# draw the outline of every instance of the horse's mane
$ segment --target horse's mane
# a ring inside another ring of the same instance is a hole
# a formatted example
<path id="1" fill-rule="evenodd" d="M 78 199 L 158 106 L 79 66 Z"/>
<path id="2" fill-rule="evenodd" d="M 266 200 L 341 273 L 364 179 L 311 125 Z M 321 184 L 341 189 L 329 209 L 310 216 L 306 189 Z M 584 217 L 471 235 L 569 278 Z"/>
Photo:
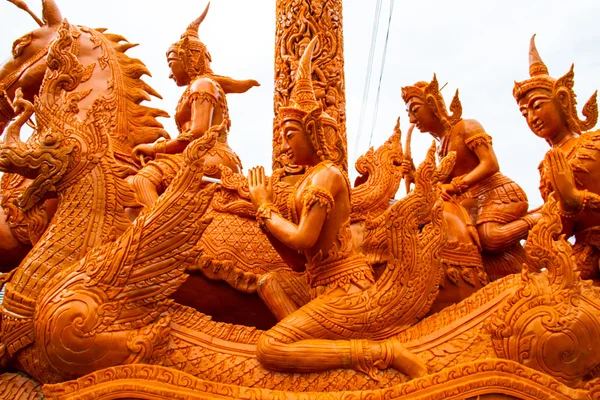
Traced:
<path id="1" fill-rule="evenodd" d="M 113 148 L 116 158 L 132 165 L 131 150 L 139 143 L 151 143 L 162 137 L 169 137 L 168 133 L 163 129 L 163 125 L 155 118 L 160 117 L 169 117 L 168 113 L 160 109 L 145 106 L 140 104 L 145 100 L 151 100 L 151 96 L 163 99 L 159 93 L 140 78 L 144 75 L 152 76 L 149 71 L 141 60 L 127 56 L 126 51 L 138 45 L 129 42 L 120 34 L 106 33 L 106 28 L 94 29 L 108 42 L 107 53 L 114 61 L 112 65 L 118 80 L 120 76 L 121 82 L 116 82 L 115 88 L 120 99 L 125 99 L 124 103 L 120 102 L 116 121 L 117 127 L 113 141 Z"/>

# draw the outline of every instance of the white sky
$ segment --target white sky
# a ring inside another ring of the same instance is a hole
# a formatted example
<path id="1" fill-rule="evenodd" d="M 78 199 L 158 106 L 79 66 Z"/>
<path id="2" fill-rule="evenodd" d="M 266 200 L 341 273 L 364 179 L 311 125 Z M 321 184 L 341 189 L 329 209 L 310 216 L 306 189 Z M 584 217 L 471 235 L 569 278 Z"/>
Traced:
<path id="1" fill-rule="evenodd" d="M 401 115 L 403 132 L 408 128 L 408 118 L 400 94 L 400 87 L 421 80 L 430 80 L 436 71 L 440 85 L 449 82 L 443 93 L 448 104 L 456 88 L 460 89 L 464 117 L 477 119 L 494 139 L 494 146 L 502 171 L 521 185 L 528 194 L 531 206 L 540 205 L 537 167 L 549 146 L 530 132 L 512 96 L 513 81 L 528 77 L 528 46 L 531 35 L 537 32 L 537 46 L 553 77 L 561 76 L 575 63 L 575 89 L 581 106 L 600 85 L 600 27 L 600 2 L 596 0 L 544 0 L 510 1 L 453 0 L 449 1 L 396 1 L 394 5 L 387 56 L 382 83 L 379 108 L 372 143 L 379 146 L 391 133 L 397 116 Z M 216 73 L 241 79 L 254 78 L 263 85 L 244 94 L 228 97 L 232 122 L 230 144 L 241 158 L 245 168 L 260 164 L 271 167 L 273 70 L 275 0 L 213 0 L 208 16 L 200 28 L 200 36 L 207 46 L 213 58 L 212 68 Z M 172 114 L 182 91 L 169 79 L 165 53 L 169 45 L 177 39 L 189 23 L 203 11 L 205 0 L 144 1 L 140 0 L 57 0 L 63 15 L 69 22 L 92 27 L 105 27 L 140 45 L 127 53 L 144 61 L 154 76 L 145 80 L 163 95 L 164 100 L 153 100 L 151 104 Z M 353 157 L 376 2 L 372 0 L 346 0 L 344 4 L 344 24 L 349 154 Z M 0 58 L 9 56 L 12 42 L 38 26 L 27 14 L 5 1 L 0 1 Z M 368 110 L 359 147 L 361 155 L 367 150 L 389 9 L 391 0 L 383 0 Z M 414 132 L 413 139 L 413 155 L 417 163 L 422 159 L 431 141 L 430 135 Z M 174 122 L 170 119 L 162 121 L 174 138 L 177 134 Z M 30 7 L 41 16 L 41 1 L 26 0 Z"/>

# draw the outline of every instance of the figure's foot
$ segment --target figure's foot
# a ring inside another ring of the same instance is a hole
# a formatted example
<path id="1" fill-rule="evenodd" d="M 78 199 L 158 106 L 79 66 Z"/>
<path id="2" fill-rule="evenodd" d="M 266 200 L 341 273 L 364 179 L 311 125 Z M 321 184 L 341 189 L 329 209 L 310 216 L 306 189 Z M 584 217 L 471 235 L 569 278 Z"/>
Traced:
<path id="1" fill-rule="evenodd" d="M 393 355 L 392 361 L 390 366 L 414 379 L 424 376 L 428 374 L 427 368 L 425 364 L 417 355 L 406 349 L 398 339 L 394 338 L 387 341 L 391 344 Z"/>

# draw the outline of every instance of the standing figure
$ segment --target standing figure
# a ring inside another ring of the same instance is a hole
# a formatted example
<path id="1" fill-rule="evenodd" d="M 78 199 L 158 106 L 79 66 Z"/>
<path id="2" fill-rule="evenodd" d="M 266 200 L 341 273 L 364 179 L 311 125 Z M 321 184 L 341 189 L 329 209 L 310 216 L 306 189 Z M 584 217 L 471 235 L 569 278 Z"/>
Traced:
<path id="1" fill-rule="evenodd" d="M 456 152 L 457 158 L 454 168 L 448 179 L 442 186 L 442 194 L 445 200 L 453 202 L 449 209 L 466 209 L 472 223 L 476 227 L 475 242 L 479 242 L 484 254 L 489 254 L 484 261 L 486 270 L 492 279 L 520 271 L 522 262 L 519 258 L 522 251 L 519 241 L 525 238 L 530 230 L 539 218 L 539 214 L 526 215 L 528 204 L 525 192 L 512 180 L 500 173 L 498 162 L 492 146 L 492 139 L 477 120 L 467 120 L 462 118 L 462 108 L 457 91 L 450 106 L 451 115 L 447 112 L 445 103 L 438 87 L 435 74 L 431 83 L 419 82 L 412 86 L 402 88 L 402 97 L 406 105 L 410 120 L 422 132 L 428 132 L 439 142 L 438 153 L 439 157 L 445 157 L 451 151 Z M 515 261 L 510 264 L 505 263 L 502 253 L 511 248 Z"/>
<path id="2" fill-rule="evenodd" d="M 530 79 L 515 83 L 513 94 L 530 129 L 535 135 L 544 139 L 552 147 L 539 167 L 541 180 L 540 191 L 545 202 L 553 192 L 560 204 L 564 233 L 568 236 L 575 235 L 573 254 L 583 279 L 599 278 L 600 245 L 600 131 L 588 132 L 597 124 L 598 110 L 595 92 L 582 109 L 585 120 L 579 119 L 576 109 L 573 66 L 563 77 L 556 79 L 551 77 L 535 46 L 535 35 L 531 38 L 529 56 L 529 69 Z"/>
<path id="3" fill-rule="evenodd" d="M 199 39 L 198 30 L 208 11 L 208 4 L 202 15 L 191 23 L 179 40 L 171 46 L 167 52 L 167 58 L 171 71 L 170 78 L 174 79 L 178 86 L 187 86 L 176 108 L 175 119 L 179 133 L 175 140 L 164 140 L 151 144 L 140 144 L 134 148 L 133 153 L 138 158 L 154 158 L 131 181 L 140 201 L 150 208 L 171 182 L 181 167 L 183 162 L 181 154 L 190 142 L 201 137 L 210 131 L 218 131 L 217 143 L 208 153 L 205 162 L 205 176 L 220 178 L 220 170 L 215 166 L 222 165 L 227 166 L 235 172 L 241 172 L 241 161 L 228 145 L 227 138 L 231 123 L 227 107 L 226 93 L 242 93 L 259 83 L 253 80 L 238 81 L 231 78 L 215 75 L 210 68 L 211 57 L 205 46 Z"/>
<path id="4" fill-rule="evenodd" d="M 412 377 L 426 374 L 425 364 L 402 346 L 397 338 L 378 341 L 363 339 L 367 325 L 361 318 L 361 314 L 368 318 L 370 304 L 357 304 L 349 299 L 348 310 L 356 318 L 336 318 L 324 323 L 323 317 L 328 308 L 339 306 L 345 298 L 364 292 L 374 285 L 373 273 L 364 256 L 353 249 L 350 227 L 350 182 L 339 165 L 346 157 L 338 153 L 332 143 L 341 139 L 326 134 L 325 125 L 337 124 L 323 111 L 316 98 L 311 81 L 311 59 L 317 38 L 310 42 L 300 61 L 289 105 L 279 109 L 282 138 L 282 149 L 294 164 L 308 167 L 302 179 L 298 181 L 289 199 L 289 218 L 282 216 L 273 202 L 271 182 L 265 176 L 263 167 L 252 168 L 249 173 L 250 196 L 257 213 L 258 222 L 281 244 L 275 246 L 284 260 L 297 259 L 299 254 L 304 257 L 312 301 L 284 318 L 274 327 L 264 333 L 258 341 L 257 358 L 267 368 L 281 371 L 300 372 L 314 372 L 340 368 L 351 368 L 375 376 L 377 370 L 392 367 Z M 271 300 L 285 301 L 274 292 Z"/>

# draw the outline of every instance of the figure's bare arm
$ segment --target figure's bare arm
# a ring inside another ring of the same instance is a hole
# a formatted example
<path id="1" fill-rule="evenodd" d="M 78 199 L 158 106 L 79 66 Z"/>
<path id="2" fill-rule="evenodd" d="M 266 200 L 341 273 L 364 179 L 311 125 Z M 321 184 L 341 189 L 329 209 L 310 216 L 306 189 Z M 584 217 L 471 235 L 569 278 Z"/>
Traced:
<path id="1" fill-rule="evenodd" d="M 491 137 L 485 133 L 484 129 L 477 121 L 471 120 L 464 121 L 464 140 L 467 145 L 475 154 L 479 160 L 479 164 L 471 171 L 462 177 L 464 184 L 469 187 L 491 176 L 499 171 L 499 165 L 493 149 Z"/>
<path id="2" fill-rule="evenodd" d="M 210 79 L 197 79 L 192 84 L 190 88 L 189 100 L 190 112 L 191 116 L 189 129 L 184 132 L 176 139 L 167 141 L 166 146 L 166 153 L 173 154 L 181 153 L 191 141 L 203 136 L 211 127 L 214 110 L 216 106 L 218 97 L 218 91 L 216 85 Z"/>
<path id="3" fill-rule="evenodd" d="M 335 180 L 319 179 L 319 173 L 316 174 L 311 185 L 303 191 L 303 207 L 298 225 L 282 217 L 272 206 L 272 190 L 264 175 L 262 167 L 251 169 L 249 175 L 249 181 L 250 195 L 253 203 L 258 212 L 257 218 L 261 218 L 267 230 L 278 240 L 292 249 L 301 251 L 313 247 L 318 240 L 324 224 L 333 205 L 334 194 L 331 193 L 335 185 Z"/>
<path id="4" fill-rule="evenodd" d="M 308 249 L 314 246 L 320 234 L 328 212 L 325 207 L 315 202 L 309 210 L 303 210 L 299 225 L 285 219 L 280 214 L 272 213 L 270 218 L 265 220 L 265 226 L 274 237 L 284 244 L 293 249 L 300 251 Z"/>
<path id="5" fill-rule="evenodd" d="M 286 245 L 274 237 L 267 229 L 265 233 L 269 241 L 273 247 L 286 264 L 295 271 L 301 272 L 305 270 L 307 259 L 302 252 L 300 252 Z"/>

